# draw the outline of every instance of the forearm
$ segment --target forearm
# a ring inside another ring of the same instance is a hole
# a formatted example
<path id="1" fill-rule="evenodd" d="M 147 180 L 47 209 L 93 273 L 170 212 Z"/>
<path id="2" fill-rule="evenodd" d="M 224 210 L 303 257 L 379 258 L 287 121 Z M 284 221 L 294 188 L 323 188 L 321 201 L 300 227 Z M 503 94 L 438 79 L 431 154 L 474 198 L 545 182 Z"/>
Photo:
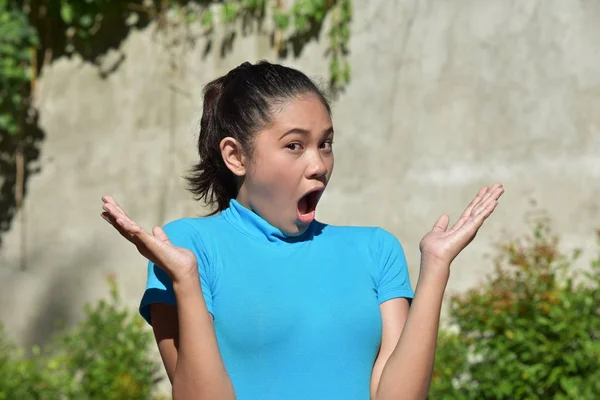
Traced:
<path id="1" fill-rule="evenodd" d="M 414 297 L 404 328 L 396 347 L 384 367 L 375 399 L 380 400 L 420 400 L 427 398 L 433 367 L 442 301 L 448 278 L 449 265 L 435 265 L 422 260 L 421 270 Z M 427 274 L 422 272 L 427 270 Z"/>
<path id="2" fill-rule="evenodd" d="M 235 399 L 234 391 L 220 354 L 215 334 L 211 316 L 208 312 L 200 287 L 200 280 L 194 278 L 181 283 L 173 283 L 174 290 L 177 302 L 177 309 L 179 325 L 179 337 L 177 362 L 173 379 L 173 400 L 202 399 L 213 399 L 224 400 Z"/>

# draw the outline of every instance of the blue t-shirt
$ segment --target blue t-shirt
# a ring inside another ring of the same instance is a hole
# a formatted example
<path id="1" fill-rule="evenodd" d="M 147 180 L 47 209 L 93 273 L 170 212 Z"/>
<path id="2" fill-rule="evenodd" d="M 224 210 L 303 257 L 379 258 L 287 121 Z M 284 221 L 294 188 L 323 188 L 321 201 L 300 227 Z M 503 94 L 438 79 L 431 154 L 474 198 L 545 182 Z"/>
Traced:
<path id="1" fill-rule="evenodd" d="M 287 237 L 255 213 L 232 200 L 228 209 L 213 217 L 180 219 L 166 225 L 164 229 L 173 244 L 191 250 L 197 257 L 203 294 L 209 311 L 214 316 L 214 326 L 221 354 L 239 400 L 369 400 L 371 371 L 381 343 L 382 323 L 379 305 L 389 299 L 402 297 L 412 299 L 413 295 L 403 249 L 395 236 L 380 228 L 333 226 L 314 221 L 301 236 Z M 176 304 L 170 280 L 160 268 L 149 262 L 147 285 L 140 307 L 140 314 L 150 323 L 150 303 Z"/>

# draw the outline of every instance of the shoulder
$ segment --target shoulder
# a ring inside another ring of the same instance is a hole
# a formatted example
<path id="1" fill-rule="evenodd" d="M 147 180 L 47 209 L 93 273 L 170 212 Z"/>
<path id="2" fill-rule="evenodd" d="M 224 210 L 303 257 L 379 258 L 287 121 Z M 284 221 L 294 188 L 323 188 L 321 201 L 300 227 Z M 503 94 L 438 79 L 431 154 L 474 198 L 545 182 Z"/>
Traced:
<path id="1" fill-rule="evenodd" d="M 192 218 L 192 217 L 176 219 L 167 223 L 163 226 L 163 230 L 169 235 L 171 234 L 176 235 L 185 234 L 195 236 L 203 236 L 214 231 L 219 231 L 222 227 L 222 218 L 219 214 L 214 216 Z"/>
<path id="2" fill-rule="evenodd" d="M 375 226 L 339 226 L 325 225 L 323 229 L 323 236 L 329 239 L 328 247 L 342 249 L 346 253 L 351 253 L 351 257 L 362 261 L 366 260 L 370 261 L 365 266 L 369 269 L 378 288 L 382 293 L 388 290 L 386 285 L 390 284 L 402 286 L 402 293 L 404 293 L 405 286 L 409 284 L 407 261 L 404 250 L 400 242 L 393 233 L 383 228 Z"/>
<path id="3" fill-rule="evenodd" d="M 365 251 L 369 252 L 372 259 L 379 261 L 388 257 L 393 254 L 404 255 L 404 250 L 401 243 L 395 235 L 386 229 L 376 226 L 351 226 L 329 225 L 322 224 L 321 231 L 323 235 L 322 240 L 333 246 L 340 246 L 353 248 L 360 251 Z"/>
<path id="4" fill-rule="evenodd" d="M 342 240 L 348 242 L 367 245 L 376 251 L 388 247 L 401 247 L 400 242 L 394 234 L 383 228 L 375 226 L 348 226 L 321 224 L 321 230 L 324 234 L 325 237 L 336 240 Z"/>
<path id="5" fill-rule="evenodd" d="M 211 251 L 214 246 L 214 238 L 223 232 L 223 218 L 219 215 L 214 216 L 193 218 L 182 218 L 171 221 L 164 225 L 163 229 L 171 242 L 175 246 L 188 248 L 196 253 Z"/>

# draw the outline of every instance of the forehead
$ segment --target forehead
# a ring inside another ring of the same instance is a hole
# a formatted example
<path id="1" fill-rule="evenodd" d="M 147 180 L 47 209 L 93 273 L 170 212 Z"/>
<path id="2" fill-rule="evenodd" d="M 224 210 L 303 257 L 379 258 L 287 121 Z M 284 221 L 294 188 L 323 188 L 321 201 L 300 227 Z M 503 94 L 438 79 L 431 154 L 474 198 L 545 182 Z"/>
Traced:
<path id="1" fill-rule="evenodd" d="M 287 101 L 275 107 L 269 128 L 274 129 L 288 129 L 299 128 L 307 130 L 317 130 L 321 131 L 330 127 L 332 123 L 330 115 L 327 109 L 319 97 L 314 94 L 307 94 L 307 95 Z"/>

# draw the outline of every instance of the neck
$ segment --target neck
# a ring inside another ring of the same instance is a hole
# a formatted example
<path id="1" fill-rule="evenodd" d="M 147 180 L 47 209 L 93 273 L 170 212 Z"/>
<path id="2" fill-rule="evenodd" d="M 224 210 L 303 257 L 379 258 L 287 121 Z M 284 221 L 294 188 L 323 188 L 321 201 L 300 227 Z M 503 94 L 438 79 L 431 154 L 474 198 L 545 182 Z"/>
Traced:
<path id="1" fill-rule="evenodd" d="M 253 209 L 251 205 L 246 206 L 237 201 L 237 199 L 231 199 L 229 208 L 223 211 L 224 216 L 235 225 L 241 228 L 249 234 L 257 238 L 264 238 L 271 242 L 297 243 L 309 240 L 312 235 L 317 224 L 312 224 L 304 228 L 300 233 L 296 233 L 292 235 L 286 233 L 269 222 Z"/>

